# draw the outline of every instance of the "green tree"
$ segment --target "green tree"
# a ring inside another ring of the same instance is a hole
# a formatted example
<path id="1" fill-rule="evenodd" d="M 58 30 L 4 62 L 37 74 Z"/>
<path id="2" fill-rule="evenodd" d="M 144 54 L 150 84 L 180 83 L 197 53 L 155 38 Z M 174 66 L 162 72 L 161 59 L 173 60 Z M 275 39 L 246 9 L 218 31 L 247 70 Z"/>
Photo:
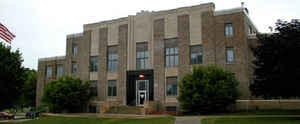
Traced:
<path id="1" fill-rule="evenodd" d="M 12 51 L 10 46 L 6 46 L 5 44 L 1 43 L 0 44 L 0 100 L 1 98 L 0 106 L 0 110 L 6 109 L 14 106 L 18 100 L 21 93 L 22 86 L 25 79 L 24 74 L 24 69 L 22 66 L 23 58 L 22 60 L 21 54 L 19 50 L 13 51 Z"/>
<path id="2" fill-rule="evenodd" d="M 226 111 L 226 109 L 229 105 L 234 104 L 239 95 L 237 87 L 239 83 L 232 73 L 226 71 L 222 68 L 214 66 L 197 66 L 199 67 L 194 67 L 192 73 L 185 75 L 182 80 L 180 84 L 180 93 L 178 99 L 180 103 L 181 108 L 186 111 L 189 112 L 206 114 Z"/>
<path id="3" fill-rule="evenodd" d="M 25 81 L 23 85 L 24 85 L 22 90 L 22 94 L 19 102 L 19 105 L 23 107 L 34 107 L 35 105 L 36 92 L 37 76 L 37 71 L 32 69 L 26 68 L 25 71 Z"/>
<path id="4" fill-rule="evenodd" d="M 256 65 L 254 75 L 255 75 L 254 82 L 250 86 L 251 93 L 255 96 L 260 96 L 267 99 L 272 98 L 283 98 L 298 97 L 300 96 L 300 92 L 299 88 L 300 84 L 300 61 L 299 57 L 300 49 L 300 22 L 296 20 L 289 22 L 279 20 L 276 24 L 275 33 L 269 34 L 261 34 L 257 35 L 258 39 L 258 43 L 257 47 L 252 50 L 256 59 L 253 63 Z"/>
<path id="5" fill-rule="evenodd" d="M 91 95 L 89 91 L 90 87 L 89 83 L 85 83 L 83 82 L 78 78 L 73 78 L 69 76 L 67 76 L 63 78 L 60 78 L 57 80 L 52 81 L 49 83 L 45 85 L 44 94 L 42 99 L 45 104 L 49 106 L 51 112 L 82 112 L 88 101 L 91 97 Z"/>

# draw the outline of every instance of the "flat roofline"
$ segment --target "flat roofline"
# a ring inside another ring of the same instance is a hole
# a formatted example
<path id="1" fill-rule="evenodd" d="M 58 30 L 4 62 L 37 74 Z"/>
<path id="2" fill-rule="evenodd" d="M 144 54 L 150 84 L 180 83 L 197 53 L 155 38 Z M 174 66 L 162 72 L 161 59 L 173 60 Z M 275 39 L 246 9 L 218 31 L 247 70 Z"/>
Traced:
<path id="1" fill-rule="evenodd" d="M 228 9 L 218 10 L 214 12 L 214 16 L 217 16 L 231 14 L 236 13 L 243 12 L 247 18 L 250 24 L 254 27 L 257 32 L 258 33 L 259 33 L 258 29 L 251 19 L 248 13 L 247 11 L 246 13 L 246 9 L 248 8 L 242 7 L 235 7 L 237 8 L 232 8 Z"/>
<path id="2" fill-rule="evenodd" d="M 82 37 L 83 36 L 83 32 L 79 32 L 81 33 L 77 33 L 69 34 L 68 33 L 67 38 L 75 38 Z"/>
<path id="3" fill-rule="evenodd" d="M 165 12 L 178 10 L 183 9 L 193 8 L 197 7 L 206 6 L 210 6 L 214 8 L 215 6 L 216 5 L 212 2 L 207 2 L 209 3 L 205 3 L 197 5 L 188 6 L 175 8 L 175 9 L 162 10 L 156 11 L 147 11 L 141 10 L 141 11 L 136 13 L 136 15 L 129 15 L 126 17 L 122 17 L 114 19 L 101 21 L 93 23 L 84 24 L 84 29 L 87 26 L 95 25 L 99 24 L 112 23 L 118 21 L 124 21 L 128 19 L 128 16 L 135 16 L 139 14 L 146 13 L 151 13 L 156 14 L 163 13 Z"/>
<path id="4" fill-rule="evenodd" d="M 65 58 L 65 56 L 55 56 L 51 57 L 39 58 L 38 61 L 49 61 L 60 60 L 64 60 Z"/>

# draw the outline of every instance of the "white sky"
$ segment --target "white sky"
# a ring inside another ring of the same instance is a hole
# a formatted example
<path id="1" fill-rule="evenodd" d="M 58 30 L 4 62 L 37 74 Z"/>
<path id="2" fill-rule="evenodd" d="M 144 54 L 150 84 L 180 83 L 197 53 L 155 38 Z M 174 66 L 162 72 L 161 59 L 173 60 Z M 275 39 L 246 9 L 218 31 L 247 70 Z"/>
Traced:
<path id="1" fill-rule="evenodd" d="M 11 45 L 13 49 L 20 49 L 24 60 L 24 66 L 27 67 L 37 69 L 38 58 L 65 55 L 66 47 L 66 35 L 83 31 L 83 24 L 96 22 L 134 15 L 142 10 L 156 11 L 201 4 L 201 3 L 214 2 L 217 10 L 237 7 L 241 6 L 241 2 L 245 2 L 245 6 L 249 9 L 250 17 L 258 28 L 260 32 L 267 32 L 269 26 L 273 26 L 277 19 L 291 20 L 290 19 L 300 18 L 300 0 L 0 0 L 0 22 L 5 25 L 8 29 L 16 35 L 16 38 L 13 40 Z M 0 42 L 4 42 L 1 38 Z"/>

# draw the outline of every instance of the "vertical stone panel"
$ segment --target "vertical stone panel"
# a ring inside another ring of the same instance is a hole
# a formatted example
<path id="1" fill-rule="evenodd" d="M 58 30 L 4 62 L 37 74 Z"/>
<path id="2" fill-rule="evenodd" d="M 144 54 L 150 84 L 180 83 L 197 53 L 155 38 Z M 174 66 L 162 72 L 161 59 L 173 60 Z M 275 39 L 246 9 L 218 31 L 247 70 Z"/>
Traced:
<path id="1" fill-rule="evenodd" d="M 126 79 L 127 61 L 127 50 L 128 32 L 128 24 L 124 24 L 119 26 L 119 34 L 118 32 L 119 38 L 119 51 L 118 49 L 119 55 L 119 59 L 118 68 L 119 66 L 118 73 L 118 81 L 117 85 L 118 91 L 118 96 L 120 96 L 120 100 L 121 100 L 123 104 L 126 104 Z"/>
<path id="2" fill-rule="evenodd" d="M 216 43 L 215 38 L 215 29 L 214 24 L 215 26 L 214 19 L 213 11 L 202 12 L 202 36 L 203 54 L 203 62 L 205 65 L 212 64 L 216 64 L 216 58 L 215 60 L 216 55 L 216 51 L 215 44 Z"/>
<path id="3" fill-rule="evenodd" d="M 154 69 L 154 100 L 157 101 L 165 101 L 165 77 L 164 70 L 165 72 L 164 61 L 164 26 L 164 19 L 156 19 L 158 20 L 154 20 L 153 29 L 153 35 L 154 45 L 153 49 L 154 55 L 153 53 L 154 59 L 153 67 Z"/>
<path id="4" fill-rule="evenodd" d="M 189 48 L 190 42 L 190 32 L 189 15 L 182 15 L 178 16 L 178 35 L 179 57 L 178 74 L 179 82 L 185 74 L 189 72 L 190 72 L 190 56 L 189 52 L 190 46 Z"/>
<path id="5" fill-rule="evenodd" d="M 100 28 L 99 33 L 99 64 L 98 71 L 99 69 L 98 82 L 98 98 L 102 101 L 104 101 L 106 99 L 106 95 L 107 77 L 107 51 L 108 33 L 108 28 Z"/>

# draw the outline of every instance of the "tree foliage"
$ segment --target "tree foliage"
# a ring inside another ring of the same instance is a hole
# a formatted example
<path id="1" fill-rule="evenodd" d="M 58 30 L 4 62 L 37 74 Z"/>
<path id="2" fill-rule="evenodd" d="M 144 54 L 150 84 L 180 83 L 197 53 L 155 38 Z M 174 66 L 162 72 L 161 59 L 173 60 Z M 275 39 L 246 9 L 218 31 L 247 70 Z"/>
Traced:
<path id="1" fill-rule="evenodd" d="M 37 75 L 37 71 L 32 69 L 26 68 L 25 71 L 25 83 L 24 81 L 21 97 L 19 103 L 20 106 L 27 107 L 34 107 L 36 102 L 35 103 L 36 97 L 36 91 Z"/>
<path id="2" fill-rule="evenodd" d="M 22 60 L 21 54 L 19 50 L 13 51 L 12 51 L 10 46 L 6 46 L 5 44 L 1 43 L 0 44 L 0 100 L 1 98 L 0 106 L 0 110 L 8 108 L 15 106 L 14 105 L 18 100 L 21 93 L 22 86 L 25 79 L 24 74 L 24 69 L 22 66 L 23 58 Z"/>
<path id="3" fill-rule="evenodd" d="M 57 80 L 52 81 L 49 83 L 45 85 L 44 94 L 42 99 L 44 103 L 45 103 L 50 107 L 50 111 L 55 112 L 82 112 L 88 101 L 91 97 L 91 95 L 89 91 L 90 87 L 89 83 L 85 83 L 83 82 L 78 78 L 73 78 L 69 76 L 66 77 L 62 78 L 60 78 Z"/>
<path id="4" fill-rule="evenodd" d="M 300 84 L 300 59 L 298 59 L 300 51 L 300 22 L 296 20 L 289 22 L 279 20 L 276 24 L 276 32 L 271 34 L 261 34 L 257 35 L 258 39 L 258 43 L 257 47 L 252 50 L 256 59 L 253 63 L 256 65 L 254 75 L 255 75 L 254 82 L 250 85 L 250 89 L 253 95 L 262 97 L 267 99 L 272 98 L 283 98 L 298 97 L 300 96 L 300 92 L 299 88 Z"/>
<path id="5" fill-rule="evenodd" d="M 213 66 L 201 66 L 197 67 L 194 67 L 191 74 L 186 74 L 183 78 L 180 84 L 180 94 L 178 98 L 181 108 L 189 112 L 203 113 L 205 114 L 223 111 L 225 111 L 228 106 L 234 103 L 238 96 L 238 89 L 237 87 L 239 83 L 233 74 L 219 67 Z"/>

